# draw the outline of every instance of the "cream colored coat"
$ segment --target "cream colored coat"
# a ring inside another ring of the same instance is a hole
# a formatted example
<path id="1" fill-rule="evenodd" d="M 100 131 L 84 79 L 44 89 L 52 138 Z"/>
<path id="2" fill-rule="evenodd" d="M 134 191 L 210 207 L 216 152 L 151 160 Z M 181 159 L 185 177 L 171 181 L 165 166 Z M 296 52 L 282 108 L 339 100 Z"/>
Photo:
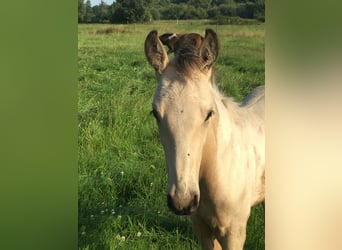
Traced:
<path id="1" fill-rule="evenodd" d="M 155 31 L 150 32 L 145 41 L 145 52 L 149 62 L 155 70 L 158 82 L 153 102 L 153 113 L 156 118 L 168 168 L 168 205 L 176 214 L 185 215 L 190 215 L 196 235 L 201 243 L 203 249 L 217 249 L 242 250 L 245 241 L 247 221 L 249 217 L 251 206 L 264 201 L 265 155 L 264 112 L 264 87 L 258 87 L 247 96 L 241 105 L 221 95 L 213 81 L 213 71 L 212 67 L 217 57 L 219 49 L 217 35 L 213 30 L 206 30 L 206 35 L 201 40 L 200 46 L 193 41 L 194 34 L 186 41 L 187 37 L 175 44 L 175 58 L 170 62 L 166 52 Z"/>

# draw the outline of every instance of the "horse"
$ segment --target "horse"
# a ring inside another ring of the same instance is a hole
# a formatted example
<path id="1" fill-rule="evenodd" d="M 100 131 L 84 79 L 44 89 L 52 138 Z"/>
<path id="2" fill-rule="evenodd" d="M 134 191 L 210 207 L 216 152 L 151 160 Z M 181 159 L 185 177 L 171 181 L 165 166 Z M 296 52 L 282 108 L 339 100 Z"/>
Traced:
<path id="1" fill-rule="evenodd" d="M 246 237 L 246 227 L 252 206 L 265 201 L 265 143 L 264 120 L 264 87 L 260 86 L 251 91 L 240 105 L 231 98 L 223 96 L 214 81 L 214 64 L 219 54 L 219 42 L 217 34 L 212 29 L 206 29 L 204 37 L 192 33 L 191 36 L 184 35 L 174 43 L 174 58 L 170 58 L 165 50 L 156 30 L 152 30 L 146 37 L 144 48 L 147 61 L 154 68 L 157 82 L 151 112 L 154 116 L 158 127 L 160 140 L 164 150 L 168 176 L 167 206 L 177 215 L 189 215 L 193 225 L 193 229 L 203 249 L 242 250 Z"/>

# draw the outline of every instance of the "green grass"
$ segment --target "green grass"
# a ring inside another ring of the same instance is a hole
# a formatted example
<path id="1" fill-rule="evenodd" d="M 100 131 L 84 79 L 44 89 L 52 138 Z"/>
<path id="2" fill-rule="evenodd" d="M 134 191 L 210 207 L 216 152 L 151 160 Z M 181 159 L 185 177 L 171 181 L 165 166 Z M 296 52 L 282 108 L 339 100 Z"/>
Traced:
<path id="1" fill-rule="evenodd" d="M 166 206 L 167 177 L 163 152 L 159 141 L 157 127 L 150 114 L 152 98 L 156 82 L 153 70 L 148 64 L 145 58 L 143 46 L 146 35 L 151 29 L 158 29 L 160 34 L 167 31 L 204 33 L 205 27 L 210 27 L 217 31 L 221 44 L 221 50 L 216 67 L 217 71 L 216 80 L 222 91 L 240 101 L 253 87 L 264 84 L 264 25 L 226 25 L 218 26 L 198 21 L 194 22 L 160 22 L 143 25 L 79 25 L 78 39 L 79 91 L 78 107 L 79 125 L 79 249 L 201 249 L 193 234 L 190 221 L 187 217 L 179 217 L 171 213 Z M 258 206 L 253 209 L 248 225 L 247 239 L 245 249 L 264 249 L 264 220 L 262 207 Z"/>

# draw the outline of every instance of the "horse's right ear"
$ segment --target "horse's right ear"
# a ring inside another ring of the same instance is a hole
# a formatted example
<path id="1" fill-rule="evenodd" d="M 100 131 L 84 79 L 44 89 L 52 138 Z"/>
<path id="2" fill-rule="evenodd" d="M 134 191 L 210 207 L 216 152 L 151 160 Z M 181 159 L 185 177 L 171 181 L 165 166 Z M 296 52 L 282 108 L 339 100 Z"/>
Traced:
<path id="1" fill-rule="evenodd" d="M 159 39 L 158 34 L 156 30 L 154 30 L 150 32 L 146 38 L 145 43 L 145 54 L 150 65 L 160 74 L 163 72 L 167 65 L 169 61 L 168 55 Z"/>

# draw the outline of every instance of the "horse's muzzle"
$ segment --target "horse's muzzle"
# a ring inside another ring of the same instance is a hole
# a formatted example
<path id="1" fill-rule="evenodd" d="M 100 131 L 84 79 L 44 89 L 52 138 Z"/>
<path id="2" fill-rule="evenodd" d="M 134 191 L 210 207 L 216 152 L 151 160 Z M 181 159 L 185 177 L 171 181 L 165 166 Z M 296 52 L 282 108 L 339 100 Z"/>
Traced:
<path id="1" fill-rule="evenodd" d="M 199 203 L 199 196 L 196 194 L 191 197 L 190 201 L 187 202 L 183 200 L 182 201 L 175 196 L 168 194 L 167 197 L 167 204 L 170 209 L 171 210 L 177 215 L 189 215 L 196 211 L 198 207 Z"/>

